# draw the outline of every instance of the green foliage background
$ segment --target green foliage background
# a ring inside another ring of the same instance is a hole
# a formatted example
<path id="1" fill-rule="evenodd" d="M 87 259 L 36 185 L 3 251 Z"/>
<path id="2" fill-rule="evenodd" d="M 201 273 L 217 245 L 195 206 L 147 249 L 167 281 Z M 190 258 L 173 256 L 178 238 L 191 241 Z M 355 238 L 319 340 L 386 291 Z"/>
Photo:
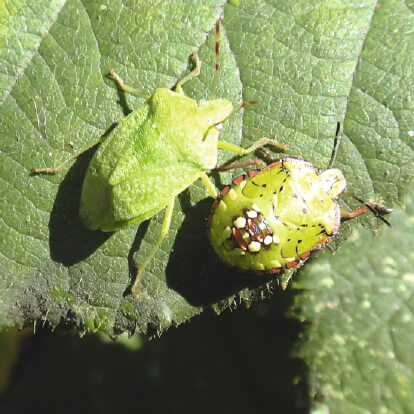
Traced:
<path id="1" fill-rule="evenodd" d="M 112 336 L 136 329 L 149 335 L 186 321 L 211 305 L 218 311 L 241 300 L 249 303 L 277 288 L 277 281 L 256 281 L 222 268 L 205 239 L 205 222 L 211 202 L 199 182 L 178 198 L 171 234 L 146 272 L 138 295 L 123 297 L 135 252 L 137 260 L 145 256 L 159 235 L 162 213 L 148 223 L 112 234 L 90 233 L 81 227 L 77 211 L 81 186 L 91 150 L 59 176 L 30 176 L 31 167 L 56 165 L 110 130 L 129 111 L 141 103 L 139 99 L 119 94 L 105 75 L 112 67 L 131 85 L 149 94 L 158 86 L 171 87 L 189 70 L 188 56 L 198 49 L 203 63 L 201 77 L 184 86 L 188 96 L 208 99 L 214 68 L 214 21 L 223 15 L 221 39 L 222 61 L 218 94 L 236 104 L 243 99 L 260 99 L 260 104 L 235 117 L 223 128 L 222 138 L 245 146 L 262 136 L 276 137 L 289 145 L 289 154 L 304 158 L 323 168 L 329 160 L 337 120 L 343 123 L 343 137 L 336 164 L 347 176 L 349 193 L 388 205 L 403 204 L 413 173 L 414 9 L 412 1 L 243 1 L 52 1 L 11 0 L 0 3 L 0 170 L 1 228 L 0 251 L 0 327 L 24 326 L 37 321 L 53 327 L 67 326 L 79 333 L 99 330 Z M 359 227 L 333 258 L 327 251 L 302 270 L 297 287 L 304 289 L 296 297 L 296 317 L 311 324 L 297 350 L 311 367 L 311 392 L 323 411 L 327 407 L 333 412 L 410 412 L 413 366 L 409 351 L 412 341 L 411 291 L 413 258 L 408 246 L 412 236 L 411 206 L 406 213 L 397 213 L 391 218 L 394 228 L 378 239 Z M 230 180 L 231 174 L 212 174 L 218 188 Z M 355 222 L 343 226 L 336 245 L 348 237 Z M 369 215 L 359 220 L 373 231 L 377 228 L 377 220 Z M 343 206 L 355 207 L 350 197 L 343 197 Z M 219 154 L 220 163 L 227 161 L 227 154 Z M 369 404 L 374 398 L 376 411 Z"/>

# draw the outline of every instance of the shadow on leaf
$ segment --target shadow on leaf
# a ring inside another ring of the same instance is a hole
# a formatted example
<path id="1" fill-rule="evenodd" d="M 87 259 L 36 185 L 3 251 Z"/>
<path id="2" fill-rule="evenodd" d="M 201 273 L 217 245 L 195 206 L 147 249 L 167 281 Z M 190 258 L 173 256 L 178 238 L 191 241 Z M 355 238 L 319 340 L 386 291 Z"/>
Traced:
<path id="1" fill-rule="evenodd" d="M 75 163 L 71 168 L 60 185 L 56 197 L 51 214 L 49 223 L 50 237 L 50 251 L 52 259 L 67 266 L 71 266 L 83 260 L 89 256 L 113 234 L 99 231 L 90 231 L 85 228 L 82 223 L 79 216 L 79 204 L 82 186 L 85 174 L 90 160 L 97 147 L 97 145 L 79 156 Z"/>

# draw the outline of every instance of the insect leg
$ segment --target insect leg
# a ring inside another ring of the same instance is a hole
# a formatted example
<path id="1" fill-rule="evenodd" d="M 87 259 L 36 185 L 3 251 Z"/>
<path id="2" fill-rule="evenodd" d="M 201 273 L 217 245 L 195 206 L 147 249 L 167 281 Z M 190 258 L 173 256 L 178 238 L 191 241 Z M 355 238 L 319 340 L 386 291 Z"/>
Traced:
<path id="1" fill-rule="evenodd" d="M 75 154 L 66 160 L 61 164 L 59 166 L 52 168 L 33 168 L 31 172 L 32 175 L 43 174 L 51 174 L 49 175 L 57 174 L 64 168 L 66 164 L 75 159 L 82 154 L 101 142 L 105 137 L 106 136 L 102 136 L 81 151 Z"/>
<path id="2" fill-rule="evenodd" d="M 206 188 L 209 193 L 213 198 L 217 198 L 218 196 L 217 190 L 216 189 L 214 185 L 208 177 L 206 173 L 202 172 L 204 173 L 201 173 L 200 177 L 204 184 Z"/>
<path id="3" fill-rule="evenodd" d="M 151 261 L 157 252 L 162 242 L 168 234 L 171 223 L 173 210 L 174 206 L 174 197 L 167 206 L 162 226 L 161 233 L 159 238 L 148 255 L 138 268 L 135 277 L 133 278 L 130 290 L 133 295 L 136 291 L 136 289 L 140 282 L 143 272 L 145 268 Z"/>
<path id="4" fill-rule="evenodd" d="M 372 202 L 368 202 L 370 203 L 365 203 L 360 207 L 352 211 L 341 211 L 341 219 L 352 219 L 358 216 L 367 212 L 372 212 L 375 216 L 381 220 L 391 228 L 391 224 L 383 217 L 384 214 L 388 214 L 392 212 L 392 210 L 380 204 Z M 361 203 L 363 201 L 358 199 Z"/>
<path id="5" fill-rule="evenodd" d="M 196 51 L 192 53 L 192 58 L 194 62 L 195 66 L 193 70 L 176 84 L 175 91 L 175 92 L 179 94 L 183 94 L 182 87 L 183 84 L 196 77 L 200 74 L 201 64 L 201 62 L 198 56 L 198 52 Z"/>
<path id="6" fill-rule="evenodd" d="M 109 71 L 107 76 L 115 82 L 118 88 L 119 89 L 124 92 L 127 93 L 137 96 L 144 97 L 145 99 L 149 99 L 150 97 L 151 96 L 147 95 L 140 91 L 125 84 L 120 76 L 112 69 Z"/>
<path id="7" fill-rule="evenodd" d="M 278 142 L 278 141 L 267 138 L 261 138 L 248 148 L 243 148 L 239 146 L 229 143 L 222 141 L 218 141 L 218 148 L 226 151 L 235 153 L 241 156 L 248 154 L 266 145 L 272 146 L 282 151 L 285 151 L 289 148 L 283 144 Z"/>
<path id="8" fill-rule="evenodd" d="M 247 167 L 254 166 L 258 168 L 263 168 L 267 165 L 264 161 L 257 159 L 253 160 L 249 160 L 237 162 L 227 165 L 218 166 L 214 169 L 220 171 L 226 171 L 235 169 L 239 168 L 243 168 Z"/>

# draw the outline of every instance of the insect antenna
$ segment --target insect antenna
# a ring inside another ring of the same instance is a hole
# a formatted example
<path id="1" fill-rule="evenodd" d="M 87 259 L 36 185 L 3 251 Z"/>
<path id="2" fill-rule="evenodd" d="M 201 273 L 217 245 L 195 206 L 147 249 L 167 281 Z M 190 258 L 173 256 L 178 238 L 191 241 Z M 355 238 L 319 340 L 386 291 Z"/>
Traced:
<path id="1" fill-rule="evenodd" d="M 342 219 L 351 219 L 363 214 L 369 211 L 376 217 L 385 223 L 387 226 L 392 227 L 389 221 L 384 218 L 384 214 L 389 214 L 393 210 L 381 204 L 373 202 L 366 202 L 358 197 L 354 195 L 350 194 L 350 196 L 362 204 L 362 206 L 352 211 L 346 213 L 342 215 Z"/>
<path id="2" fill-rule="evenodd" d="M 259 101 L 255 101 L 251 100 L 253 101 L 244 101 L 226 117 L 220 121 L 216 122 L 216 123 L 211 125 L 206 131 L 203 140 L 205 140 L 211 128 L 217 128 L 215 129 L 220 130 L 223 128 L 223 124 L 226 122 L 234 115 L 247 105 L 259 104 Z"/>
<path id="3" fill-rule="evenodd" d="M 331 158 L 328 165 L 327 169 L 333 168 L 332 167 L 333 165 L 336 157 L 336 153 L 340 142 L 340 139 L 339 134 L 341 125 L 339 121 L 337 124 L 336 134 L 335 132 L 334 146 L 332 151 Z"/>
<path id="4" fill-rule="evenodd" d="M 361 199 L 355 196 L 353 196 L 353 198 L 363 204 L 362 209 L 366 208 L 367 210 L 366 211 L 370 210 L 374 216 L 378 218 L 386 224 L 387 226 L 392 227 L 389 221 L 384 218 L 383 216 L 384 214 L 388 214 L 392 212 L 392 209 L 389 208 L 377 203 L 370 203 L 365 202 Z"/>
<path id="5" fill-rule="evenodd" d="M 226 117 L 222 120 L 214 124 L 215 127 L 219 127 L 219 125 L 223 124 L 227 121 L 233 116 L 246 106 L 249 105 L 255 105 L 260 103 L 259 101 L 255 100 L 252 100 L 248 101 L 244 101 L 235 109 Z"/>
<path id="6" fill-rule="evenodd" d="M 211 100 L 214 100 L 216 92 L 218 79 L 219 65 L 219 61 L 220 49 L 219 45 L 220 37 L 220 21 L 216 19 L 215 43 L 215 55 L 216 59 L 215 66 L 215 71 L 213 79 L 212 87 Z"/>

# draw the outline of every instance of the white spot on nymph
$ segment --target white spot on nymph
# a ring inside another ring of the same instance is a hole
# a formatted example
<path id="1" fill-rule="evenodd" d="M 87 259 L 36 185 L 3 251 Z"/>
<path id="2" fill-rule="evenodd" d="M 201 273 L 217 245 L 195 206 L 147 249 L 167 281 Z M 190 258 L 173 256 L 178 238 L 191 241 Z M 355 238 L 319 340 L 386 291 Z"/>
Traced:
<path id="1" fill-rule="evenodd" d="M 261 246 L 260 242 L 254 241 L 252 241 L 248 246 L 248 250 L 251 252 L 256 252 L 260 251 Z"/>
<path id="2" fill-rule="evenodd" d="M 237 256 L 241 256 L 245 255 L 246 252 L 243 250 L 239 248 L 235 248 L 232 250 L 232 254 L 236 255 Z"/>
<path id="3" fill-rule="evenodd" d="M 232 233 L 231 229 L 228 225 L 223 231 L 223 238 L 226 239 L 230 238 L 231 237 L 231 233 Z"/>
<path id="4" fill-rule="evenodd" d="M 273 239 L 274 238 L 270 235 L 267 235 L 264 239 L 263 243 L 266 245 L 270 245 L 272 243 Z"/>
<path id="5" fill-rule="evenodd" d="M 239 229 L 242 228 L 244 228 L 246 225 L 246 219 L 243 217 L 239 217 L 235 220 L 234 221 L 234 226 Z"/>
<path id="6" fill-rule="evenodd" d="M 275 259 L 270 261 L 270 266 L 271 264 L 272 268 L 277 268 L 282 267 L 279 261 Z"/>
<path id="7" fill-rule="evenodd" d="M 280 240 L 277 235 L 273 235 L 272 240 L 274 244 L 276 244 L 280 243 Z"/>
<path id="8" fill-rule="evenodd" d="M 256 212 L 260 212 L 260 210 L 259 206 L 256 205 L 258 204 L 253 204 L 252 207 L 252 209 L 256 211 Z"/>
<path id="9" fill-rule="evenodd" d="M 225 212 L 227 209 L 227 204 L 222 200 L 221 200 L 216 208 L 222 212 Z"/>
<path id="10" fill-rule="evenodd" d="M 266 229 L 266 225 L 262 222 L 261 221 L 258 225 L 261 230 L 265 230 Z"/>
<path id="11" fill-rule="evenodd" d="M 231 200 L 235 200 L 237 198 L 237 194 L 235 190 L 232 187 L 227 194 L 227 195 Z"/>
<path id="12" fill-rule="evenodd" d="M 245 231 L 243 235 L 242 233 L 242 236 L 244 240 L 249 241 L 250 239 L 250 237 L 248 233 L 246 232 Z"/>
<path id="13" fill-rule="evenodd" d="M 257 212 L 252 210 L 248 211 L 246 212 L 248 213 L 246 213 L 249 218 L 256 218 L 257 216 Z"/>
<path id="14" fill-rule="evenodd" d="M 265 270 L 265 265 L 264 267 L 263 263 L 257 263 L 256 266 L 256 270 Z"/>

